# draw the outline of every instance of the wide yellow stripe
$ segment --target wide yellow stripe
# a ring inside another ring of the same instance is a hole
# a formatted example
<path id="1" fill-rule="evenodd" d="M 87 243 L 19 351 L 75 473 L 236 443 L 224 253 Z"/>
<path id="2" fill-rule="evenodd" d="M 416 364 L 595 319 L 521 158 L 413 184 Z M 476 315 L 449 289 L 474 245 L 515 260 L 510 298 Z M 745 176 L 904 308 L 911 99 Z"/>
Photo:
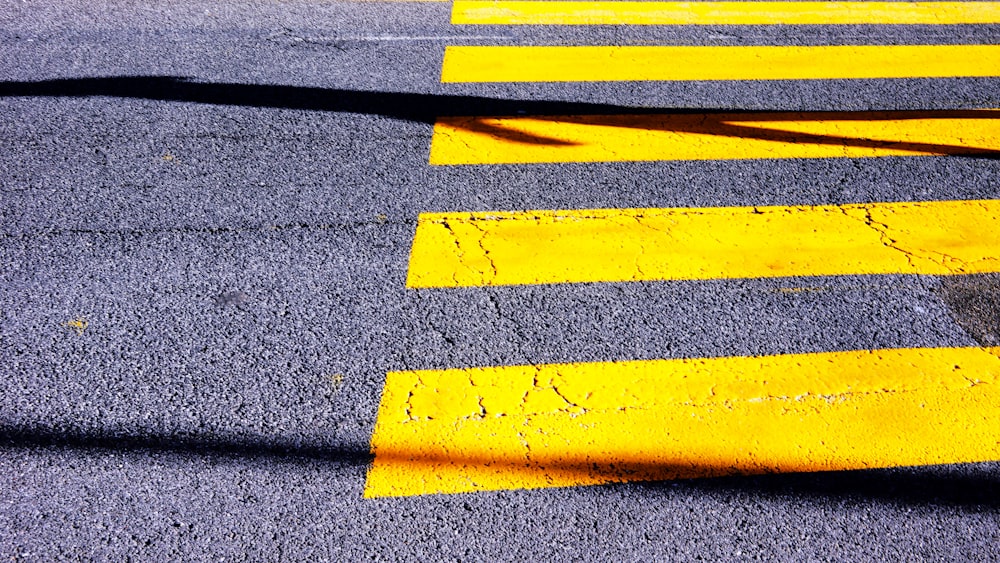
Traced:
<path id="1" fill-rule="evenodd" d="M 951 155 L 985 155 L 1000 157 L 1000 110 L 972 110 L 964 111 L 939 111 L 689 114 L 474 117 L 440 117 L 434 126 L 429 163 L 436 165 L 683 160 L 816 158 Z"/>
<path id="2" fill-rule="evenodd" d="M 882 203 L 827 206 L 635 209 L 420 214 L 412 247 L 407 284 L 411 288 L 669 280 L 875 274 L 920 274 L 937 275 L 1000 272 L 1000 199 L 914 203 Z"/>
<path id="3" fill-rule="evenodd" d="M 625 46 L 446 46 L 442 71 L 442 82 L 524 82 L 734 80 L 853 79 L 882 78 L 987 77 L 1000 75 L 1000 45 L 939 45 L 893 46 L 872 46 Z"/>
<path id="4" fill-rule="evenodd" d="M 1000 408 L 1000 348 L 928 348 L 841 352 L 754 357 L 734 357 L 393 372 L 388 375 L 371 444 L 375 459 L 368 475 L 364 496 L 374 497 L 584 485 L 601 483 L 780 472 L 807 472 L 1000 460 Z"/>
<path id="5" fill-rule="evenodd" d="M 655 2 L 611 1 L 531 1 L 457 0 L 453 3 L 452 24 L 489 24 L 512 25 L 526 24 L 585 25 L 755 25 L 795 24 L 982 24 L 1000 23 L 1000 2 L 799 2 L 793 1 L 771 2 Z"/>

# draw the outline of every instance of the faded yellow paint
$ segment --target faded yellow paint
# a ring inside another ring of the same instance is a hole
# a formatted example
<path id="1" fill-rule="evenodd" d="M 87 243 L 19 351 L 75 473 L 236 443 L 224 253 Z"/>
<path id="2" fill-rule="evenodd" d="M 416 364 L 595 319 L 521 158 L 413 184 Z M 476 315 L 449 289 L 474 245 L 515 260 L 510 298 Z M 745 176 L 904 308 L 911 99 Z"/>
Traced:
<path id="1" fill-rule="evenodd" d="M 791 294 L 808 293 L 821 292 L 825 292 L 830 289 L 822 286 L 817 286 L 813 287 L 796 287 L 778 288 L 777 293 Z"/>
<path id="2" fill-rule="evenodd" d="M 441 82 L 522 82 L 736 80 L 858 79 L 891 78 L 991 77 L 1000 75 L 1000 45 L 962 45 L 850 46 L 448 46 L 445 51 Z"/>
<path id="3" fill-rule="evenodd" d="M 339 391 L 343 385 L 344 381 L 344 375 L 337 373 L 326 376 L 332 385 L 334 391 Z"/>
<path id="4" fill-rule="evenodd" d="M 687 113 L 636 115 L 477 117 L 442 117 L 434 126 L 429 163 L 438 165 L 681 160 L 776 159 L 797 158 L 857 158 L 899 156 L 979 155 L 1000 156 L 1000 109 L 976 110 L 864 112 Z"/>
<path id="5" fill-rule="evenodd" d="M 1000 200 L 974 200 L 784 207 L 738 207 L 451 213 L 420 214 L 411 253 L 407 284 L 411 288 L 769 277 L 877 274 L 917 274 L 938 275 L 1000 272 Z"/>
<path id="6" fill-rule="evenodd" d="M 375 459 L 367 478 L 365 497 L 374 497 L 566 486 L 741 474 L 824 471 L 999 460 L 1000 396 L 1000 348 L 920 348 L 746 357 L 735 357 L 389 372 L 371 444 Z"/>
<path id="7" fill-rule="evenodd" d="M 80 317 L 63 323 L 63 326 L 72 330 L 78 335 L 82 335 L 89 326 L 87 319 L 83 317 Z"/>
<path id="8" fill-rule="evenodd" d="M 457 0 L 453 3 L 452 24 L 530 25 L 730 25 L 831 24 L 981 24 L 1000 23 L 1000 2 L 839 2 L 833 1 L 803 2 L 792 1 L 770 2 L 721 2 L 549 1 Z"/>

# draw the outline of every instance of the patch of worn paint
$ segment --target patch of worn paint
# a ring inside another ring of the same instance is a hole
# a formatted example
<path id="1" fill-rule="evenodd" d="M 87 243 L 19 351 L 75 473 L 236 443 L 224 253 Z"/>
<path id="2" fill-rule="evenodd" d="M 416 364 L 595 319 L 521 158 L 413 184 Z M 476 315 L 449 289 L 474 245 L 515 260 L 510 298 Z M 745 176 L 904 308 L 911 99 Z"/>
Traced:
<path id="1" fill-rule="evenodd" d="M 955 321 L 974 339 L 982 346 L 1000 346 L 1000 274 L 980 274 L 978 275 L 947 277 L 942 278 L 936 292 L 949 308 Z"/>
<path id="2" fill-rule="evenodd" d="M 786 355 L 493 367 L 389 373 L 372 440 L 373 463 L 366 482 L 365 497 L 395 496 L 546 487 L 758 473 L 844 470 L 880 467 L 1000 460 L 1000 446 L 995 433 L 1000 424 L 999 350 L 974 348 L 919 348 Z"/>
<path id="3" fill-rule="evenodd" d="M 79 317 L 63 323 L 63 326 L 72 330 L 78 335 L 82 335 L 89 325 L 89 323 L 85 317 Z"/>
<path id="4" fill-rule="evenodd" d="M 334 391 L 339 391 L 343 385 L 344 381 L 344 375 L 337 373 L 326 376 L 332 386 Z"/>

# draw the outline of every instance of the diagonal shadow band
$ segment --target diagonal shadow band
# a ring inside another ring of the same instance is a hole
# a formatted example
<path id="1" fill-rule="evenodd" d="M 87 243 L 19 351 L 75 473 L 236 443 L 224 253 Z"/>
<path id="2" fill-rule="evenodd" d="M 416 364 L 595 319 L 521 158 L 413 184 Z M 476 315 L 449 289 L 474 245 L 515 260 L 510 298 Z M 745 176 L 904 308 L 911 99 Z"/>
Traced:
<path id="1" fill-rule="evenodd" d="M 991 511 L 1000 509 L 1000 469 L 992 467 L 983 468 L 976 464 L 957 466 L 947 471 L 934 467 L 849 471 L 752 475 L 734 475 L 672 481 L 642 482 L 609 485 L 647 492 L 668 491 L 672 494 L 748 495 L 772 499 L 810 498 L 875 502 L 904 506 L 951 506 L 962 509 Z M 7 425 L 0 427 L 0 452 L 32 452 L 67 451 L 80 455 L 126 454 L 175 456 L 182 459 L 213 458 L 239 463 L 263 462 L 296 465 L 330 464 L 334 466 L 367 467 L 374 458 L 367 447 L 337 447 L 285 440 L 224 437 L 193 434 L 171 436 L 147 432 L 107 432 Z M 378 455 L 382 461 L 432 464 L 442 462 L 437 458 L 424 459 L 411 452 L 385 452 Z M 571 460 L 555 470 L 566 472 L 590 472 L 590 464 Z M 460 464 L 478 464 L 486 460 L 448 457 L 447 462 Z M 523 465 L 523 461 L 511 461 L 512 465 Z"/>
<path id="2" fill-rule="evenodd" d="M 920 119 L 957 119 L 1000 120 L 1000 110 L 938 110 L 779 112 L 770 111 L 637 107 L 608 104 L 537 100 L 512 100 L 474 96 L 349 90 L 298 86 L 199 82 L 176 76 L 109 76 L 105 77 L 57 79 L 38 81 L 0 82 L 0 97 L 109 97 L 217 105 L 364 114 L 429 124 L 443 117 L 480 116 L 455 122 L 451 125 L 514 143 L 556 146 L 574 145 L 573 141 L 532 134 L 502 127 L 481 118 L 487 116 L 531 116 L 535 119 L 573 123 L 786 142 L 873 148 L 883 147 L 938 155 L 1000 158 L 1000 147 L 975 147 L 902 141 L 893 142 L 786 131 L 773 127 L 775 122 L 810 121 L 878 121 Z M 756 121 L 767 123 L 759 128 L 748 124 Z"/>
<path id="3" fill-rule="evenodd" d="M 967 145 L 924 142 L 900 139 L 882 140 L 854 136 L 812 133 L 780 128 L 780 123 L 837 122 L 879 122 L 941 119 L 989 120 L 997 124 L 996 129 L 1000 132 L 1000 110 L 878 111 L 850 112 L 750 112 L 715 111 L 694 115 L 663 109 L 664 113 L 644 115 L 589 115 L 533 116 L 534 120 L 620 129 L 633 129 L 679 133 L 692 133 L 706 136 L 771 141 L 776 143 L 821 145 L 877 149 L 888 149 L 945 156 L 962 156 L 992 158 L 1000 158 L 1000 137 L 991 140 L 995 146 L 981 147 Z M 531 134 L 513 129 L 506 129 L 496 124 L 497 120 L 485 118 L 467 118 L 462 120 L 453 119 L 448 121 L 449 126 L 458 125 L 468 131 L 491 135 L 509 142 L 542 145 L 574 145 L 572 141 L 539 137 L 533 139 Z M 508 120 L 515 126 L 517 118 Z"/>

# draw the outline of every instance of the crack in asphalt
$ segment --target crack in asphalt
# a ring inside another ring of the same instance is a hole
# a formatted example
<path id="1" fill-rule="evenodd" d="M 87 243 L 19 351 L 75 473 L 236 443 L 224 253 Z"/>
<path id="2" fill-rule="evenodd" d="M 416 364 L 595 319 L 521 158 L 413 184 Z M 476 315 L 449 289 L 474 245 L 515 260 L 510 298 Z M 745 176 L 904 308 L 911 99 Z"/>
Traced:
<path id="1" fill-rule="evenodd" d="M 80 228 L 39 230 L 21 233 L 0 232 L 0 240 L 28 240 L 38 238 L 50 238 L 71 235 L 82 235 L 130 237 L 138 237 L 165 234 L 239 234 L 246 233 L 302 230 L 307 231 L 326 231 L 367 227 L 385 227 L 393 225 L 412 225 L 413 221 L 393 221 L 376 217 L 370 220 L 357 220 L 332 223 L 306 223 L 302 222 L 278 224 L 252 225 L 228 227 L 195 227 L 191 226 L 163 228 L 154 227 L 146 228 L 106 229 L 84 229 Z"/>

